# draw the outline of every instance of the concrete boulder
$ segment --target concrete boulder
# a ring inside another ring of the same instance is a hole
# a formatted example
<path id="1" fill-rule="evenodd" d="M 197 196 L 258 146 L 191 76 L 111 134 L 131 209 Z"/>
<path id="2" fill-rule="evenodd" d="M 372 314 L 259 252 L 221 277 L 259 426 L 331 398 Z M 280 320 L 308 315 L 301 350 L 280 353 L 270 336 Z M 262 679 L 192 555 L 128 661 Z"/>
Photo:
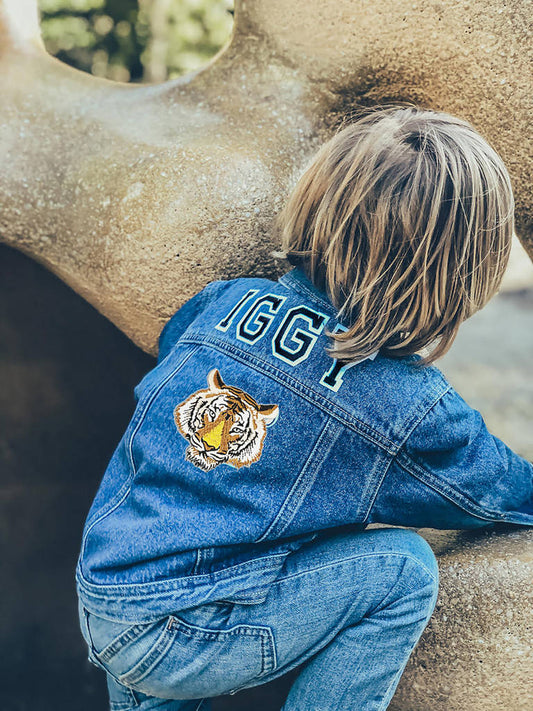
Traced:
<path id="1" fill-rule="evenodd" d="M 248 275 L 278 275 L 288 266 L 274 255 L 278 245 L 271 223 L 305 164 L 343 118 L 360 105 L 407 100 L 469 118 L 503 156 L 511 172 L 516 192 L 519 235 L 532 255 L 533 198 L 530 189 L 533 161 L 531 134 L 531 45 L 528 27 L 530 8 L 528 0 L 486 4 L 483 0 L 406 3 L 402 0 L 293 0 L 236 0 L 234 33 L 228 45 L 201 71 L 158 85 L 129 85 L 93 77 L 66 66 L 45 52 L 39 34 L 36 0 L 0 0 L 0 91 L 2 95 L 0 145 L 3 169 L 0 179 L 0 239 L 41 261 L 111 320 L 143 349 L 155 353 L 157 336 L 169 314 L 212 279 Z"/>
<path id="2" fill-rule="evenodd" d="M 418 531 L 430 544 L 439 558 L 440 590 L 434 614 L 407 666 L 390 707 L 391 711 L 526 711 L 533 707 L 533 685 L 531 681 L 533 666 L 533 650 L 531 630 L 533 626 L 533 531 L 502 526 L 498 531 L 474 531 L 446 532 L 427 529 Z"/>

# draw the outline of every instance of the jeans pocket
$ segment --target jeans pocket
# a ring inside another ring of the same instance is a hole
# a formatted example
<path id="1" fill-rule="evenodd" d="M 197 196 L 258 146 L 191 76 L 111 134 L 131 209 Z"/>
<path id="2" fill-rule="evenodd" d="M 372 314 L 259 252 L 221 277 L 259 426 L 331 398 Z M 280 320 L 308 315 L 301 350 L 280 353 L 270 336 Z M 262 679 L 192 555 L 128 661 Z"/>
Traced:
<path id="1" fill-rule="evenodd" d="M 231 620 L 235 606 L 222 603 L 210 603 L 194 608 L 190 608 L 168 618 L 163 632 L 151 652 L 145 655 L 135 666 L 119 677 L 120 683 L 148 695 L 164 698 L 187 699 L 210 697 L 232 693 L 270 673 L 275 667 L 276 657 L 274 640 L 271 629 L 267 626 L 244 624 Z"/>
<path id="2" fill-rule="evenodd" d="M 85 628 L 91 656 L 95 662 L 109 674 L 120 682 L 141 664 L 157 663 L 159 656 L 164 655 L 168 641 L 167 623 L 168 617 L 152 622 L 135 624 L 110 621 L 85 611 L 86 623 Z"/>

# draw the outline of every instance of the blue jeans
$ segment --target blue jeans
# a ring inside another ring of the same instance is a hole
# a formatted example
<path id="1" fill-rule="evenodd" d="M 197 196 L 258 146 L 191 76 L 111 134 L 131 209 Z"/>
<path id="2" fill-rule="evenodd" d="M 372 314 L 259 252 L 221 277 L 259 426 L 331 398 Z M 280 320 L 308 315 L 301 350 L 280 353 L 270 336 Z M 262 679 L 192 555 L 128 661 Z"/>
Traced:
<path id="1" fill-rule="evenodd" d="M 290 554 L 263 602 L 252 604 L 218 601 L 179 611 L 155 622 L 134 625 L 106 621 L 80 607 L 82 630 L 90 649 L 90 658 L 107 672 L 111 710 L 206 711 L 210 708 L 210 698 L 269 682 L 301 664 L 302 668 L 290 690 L 282 711 L 383 711 L 389 704 L 409 658 L 433 612 L 438 592 L 438 569 L 434 553 L 422 537 L 408 529 L 386 528 L 355 532 L 336 532 L 323 535 Z"/>

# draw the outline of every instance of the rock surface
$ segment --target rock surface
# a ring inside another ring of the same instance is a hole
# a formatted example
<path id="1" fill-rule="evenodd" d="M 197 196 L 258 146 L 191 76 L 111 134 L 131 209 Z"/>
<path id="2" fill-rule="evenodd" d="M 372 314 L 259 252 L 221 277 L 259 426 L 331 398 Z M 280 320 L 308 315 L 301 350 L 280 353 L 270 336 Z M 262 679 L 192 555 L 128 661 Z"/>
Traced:
<path id="1" fill-rule="evenodd" d="M 532 627 L 533 623 L 533 549 L 533 530 L 517 530 L 509 527 L 507 531 L 447 532 L 428 530 L 419 530 L 437 553 L 439 562 L 440 590 L 435 612 L 409 662 L 390 706 L 390 711 L 515 711 L 529 711 L 533 706 L 533 685 L 530 678 L 533 665 Z"/>

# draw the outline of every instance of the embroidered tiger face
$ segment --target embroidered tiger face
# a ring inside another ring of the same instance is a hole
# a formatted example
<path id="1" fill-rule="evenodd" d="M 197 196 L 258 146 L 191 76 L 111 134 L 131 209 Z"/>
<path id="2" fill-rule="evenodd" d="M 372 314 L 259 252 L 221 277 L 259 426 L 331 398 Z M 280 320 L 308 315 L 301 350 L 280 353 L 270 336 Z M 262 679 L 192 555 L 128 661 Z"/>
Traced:
<path id="1" fill-rule="evenodd" d="M 277 405 L 260 405 L 247 393 L 237 387 L 226 385 L 223 381 L 218 370 L 214 368 L 207 376 L 208 388 L 194 393 L 174 409 L 174 417 L 177 429 L 190 443 L 185 454 L 185 459 L 206 472 L 223 463 L 236 467 L 249 466 L 260 458 L 266 433 L 266 426 L 275 422 L 280 411 Z"/>

